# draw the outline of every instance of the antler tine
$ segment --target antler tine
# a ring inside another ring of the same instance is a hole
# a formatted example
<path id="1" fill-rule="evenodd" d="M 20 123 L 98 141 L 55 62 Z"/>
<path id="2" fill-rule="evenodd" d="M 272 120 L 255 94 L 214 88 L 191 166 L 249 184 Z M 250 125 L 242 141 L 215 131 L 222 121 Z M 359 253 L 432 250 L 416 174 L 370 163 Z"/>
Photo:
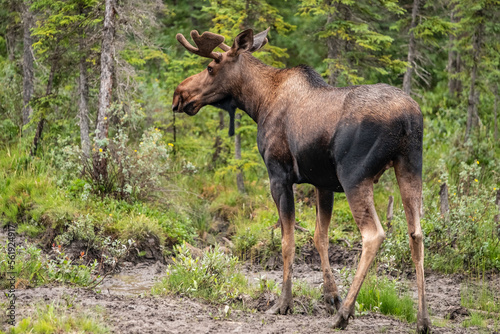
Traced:
<path id="1" fill-rule="evenodd" d="M 222 50 L 226 52 L 230 50 L 231 48 L 231 47 L 224 43 L 221 43 L 219 46 Z"/>
<path id="2" fill-rule="evenodd" d="M 200 36 L 196 30 L 192 30 L 190 35 L 198 48 L 196 48 L 190 44 L 182 34 L 177 34 L 177 40 L 189 51 L 200 56 L 217 60 L 219 60 L 221 55 L 217 52 L 212 51 L 224 41 L 224 36 L 220 35 L 209 32 L 205 32 Z"/>

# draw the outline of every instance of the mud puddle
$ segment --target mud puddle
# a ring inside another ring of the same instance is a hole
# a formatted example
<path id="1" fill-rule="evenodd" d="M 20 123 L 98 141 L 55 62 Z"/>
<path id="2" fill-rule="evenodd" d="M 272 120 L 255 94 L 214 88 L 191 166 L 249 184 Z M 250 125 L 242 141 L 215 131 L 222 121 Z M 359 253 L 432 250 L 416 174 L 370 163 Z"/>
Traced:
<path id="1" fill-rule="evenodd" d="M 165 273 L 166 266 L 158 262 L 147 262 L 136 265 L 129 262 L 126 262 L 122 264 L 120 272 L 111 276 L 106 276 L 98 288 L 105 294 L 132 297 L 142 295 L 149 295 L 153 286 Z"/>

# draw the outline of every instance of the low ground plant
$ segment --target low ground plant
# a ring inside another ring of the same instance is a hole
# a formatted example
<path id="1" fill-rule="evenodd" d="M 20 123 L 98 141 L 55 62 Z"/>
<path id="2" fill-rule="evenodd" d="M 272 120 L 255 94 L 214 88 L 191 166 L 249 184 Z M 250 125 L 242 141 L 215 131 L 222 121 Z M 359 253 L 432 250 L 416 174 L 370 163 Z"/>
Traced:
<path id="1" fill-rule="evenodd" d="M 462 161 L 457 183 L 451 182 L 449 174 L 444 173 L 436 178 L 435 182 L 424 183 L 424 206 L 425 212 L 421 221 L 424 234 L 425 258 L 425 266 L 443 273 L 471 272 L 475 273 L 500 269 L 500 231 L 493 218 L 498 212 L 498 208 L 494 203 L 497 186 L 493 183 L 483 183 L 481 163 L 476 160 L 470 165 Z M 383 244 L 381 254 L 381 261 L 393 264 L 397 269 L 413 267 L 410 253 L 406 219 L 403 210 L 397 210 L 392 221 L 392 227 L 387 233 L 387 237 Z M 440 212 L 439 186 L 446 182 L 448 184 L 449 202 L 449 213 L 443 216 Z"/>
<path id="2" fill-rule="evenodd" d="M 374 275 L 368 275 L 363 284 L 357 298 L 358 311 L 362 313 L 366 311 L 373 311 L 388 315 L 392 315 L 402 320 L 409 322 L 416 322 L 416 312 L 415 303 L 405 287 L 401 282 L 384 277 L 378 277 Z"/>
<path id="3" fill-rule="evenodd" d="M 105 325 L 101 309 L 95 308 L 90 312 L 80 310 L 66 307 L 59 303 L 51 302 L 53 303 L 35 305 L 35 309 L 30 316 L 23 319 L 15 326 L 4 332 L 0 331 L 1 334 L 11 334 L 32 333 L 36 334 L 57 333 L 87 333 L 102 334 L 111 332 L 110 328 Z"/>
<path id="4" fill-rule="evenodd" d="M 86 266 L 82 260 L 75 261 L 66 256 L 64 252 L 57 249 L 54 257 L 50 258 L 43 254 L 42 251 L 32 244 L 28 244 L 25 246 L 16 246 L 15 262 L 13 268 L 11 268 L 8 259 L 7 245 L 2 246 L 2 251 L 0 251 L 0 288 L 4 289 L 9 287 L 11 283 L 8 276 L 8 272 L 15 272 L 15 286 L 27 288 L 55 282 L 70 284 L 81 286 L 88 286 L 94 284 L 99 278 L 97 267 L 99 262 L 95 261 Z"/>
<path id="5" fill-rule="evenodd" d="M 172 258 L 173 264 L 169 265 L 166 272 L 166 276 L 158 283 L 152 289 L 153 294 L 182 294 L 195 297 L 203 298 L 210 301 L 222 303 L 232 300 L 248 287 L 245 276 L 239 272 L 238 267 L 239 262 L 237 258 L 223 253 L 221 249 L 217 246 L 210 250 L 203 253 L 202 257 L 194 257 L 186 243 L 176 247 L 177 254 Z"/>

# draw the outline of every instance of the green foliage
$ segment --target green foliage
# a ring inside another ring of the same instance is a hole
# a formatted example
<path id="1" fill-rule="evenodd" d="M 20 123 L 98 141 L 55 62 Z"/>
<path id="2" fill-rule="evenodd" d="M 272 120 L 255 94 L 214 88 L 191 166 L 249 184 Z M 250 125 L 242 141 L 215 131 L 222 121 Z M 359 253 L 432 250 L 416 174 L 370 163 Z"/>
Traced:
<path id="1" fill-rule="evenodd" d="M 307 0 L 302 2 L 299 11 L 302 15 L 320 15 L 324 17 L 326 22 L 317 34 L 318 38 L 322 43 L 333 44 L 335 49 L 329 50 L 328 57 L 324 61 L 328 66 L 325 75 L 330 77 L 335 76 L 336 85 L 344 86 L 350 84 L 358 84 L 363 82 L 369 77 L 369 73 L 377 73 L 376 75 L 386 76 L 390 73 L 396 75 L 404 73 L 407 63 L 398 59 L 393 59 L 391 55 L 385 53 L 394 40 L 391 36 L 382 33 L 380 27 L 382 19 L 389 15 L 401 15 L 404 11 L 396 1 L 380 1 L 379 6 L 371 6 L 366 3 L 347 0 L 329 1 L 313 1 Z"/>
<path id="2" fill-rule="evenodd" d="M 10 334 L 33 333 L 39 334 L 52 333 L 93 333 L 97 334 L 102 333 L 110 333 L 110 329 L 105 325 L 101 309 L 95 308 L 92 313 L 80 310 L 71 310 L 60 304 L 52 302 L 53 303 L 41 305 L 42 304 L 35 305 L 35 311 L 32 316 L 23 319 L 14 327 L 12 327 L 6 332 Z"/>
<path id="3" fill-rule="evenodd" d="M 478 160 L 470 165 L 462 162 L 458 184 L 449 187 L 450 201 L 450 210 L 449 221 L 436 215 L 425 221 L 424 231 L 428 237 L 426 244 L 431 251 L 431 261 L 436 261 L 435 269 L 441 268 L 445 271 L 455 271 L 464 268 L 470 268 L 476 270 L 487 270 L 500 268 L 500 250 L 498 246 L 500 241 L 497 227 L 493 219 L 498 210 L 494 202 L 495 197 L 494 187 L 488 181 L 485 185 L 481 173 L 481 167 Z M 445 180 L 449 178 L 445 174 L 441 179 Z"/>
<path id="4" fill-rule="evenodd" d="M 494 317 L 500 313 L 500 299 L 493 285 L 484 278 L 482 280 L 474 281 L 469 281 L 461 285 L 461 305 L 469 309 L 484 311 L 486 315 L 490 315 Z"/>
<path id="5" fill-rule="evenodd" d="M 464 328 L 475 327 L 481 327 L 479 328 L 487 327 L 487 323 L 483 315 L 477 312 L 472 312 L 469 318 L 465 320 L 461 323 Z"/>
<path id="6" fill-rule="evenodd" d="M 413 299 L 412 298 L 405 287 L 399 282 L 395 280 L 391 280 L 385 277 L 378 278 L 374 275 L 368 275 L 365 280 L 358 295 L 356 302 L 359 307 L 359 312 L 370 311 L 380 312 L 387 315 L 393 315 L 404 321 L 411 322 L 415 322 L 416 318 L 416 311 Z"/>
<path id="7" fill-rule="evenodd" d="M 223 253 L 218 246 L 211 250 L 203 253 L 201 257 L 193 258 L 189 248 L 185 244 L 177 246 L 177 255 L 172 258 L 173 264 L 168 266 L 166 277 L 160 282 L 153 287 L 153 294 L 177 293 L 206 299 L 210 301 L 221 303 L 227 302 L 233 299 L 245 288 L 247 284 L 246 280 L 242 274 L 238 272 L 238 261 L 236 257 L 230 256 Z"/>
<path id="8" fill-rule="evenodd" d="M 31 287 L 56 282 L 73 284 L 81 286 L 88 286 L 94 283 L 99 276 L 97 274 L 97 260 L 88 266 L 82 264 L 81 261 L 71 261 L 60 249 L 56 251 L 56 256 L 50 259 L 43 255 L 41 250 L 34 245 L 28 244 L 27 246 L 16 246 L 14 268 L 9 268 L 7 246 L 3 245 L 0 254 L 0 267 L 1 271 L 0 278 L 0 284 L 3 289 L 10 287 L 13 282 L 16 286 Z M 9 272 L 15 272 L 15 282 L 9 281 L 10 276 Z"/>
<path id="9" fill-rule="evenodd" d="M 494 202 L 497 186 L 489 171 L 489 165 L 486 160 L 484 164 L 476 160 L 469 164 L 462 161 L 458 170 L 458 178 L 457 183 L 451 182 L 450 174 L 444 170 L 441 174 L 424 184 L 424 207 L 426 211 L 421 221 L 424 233 L 425 261 L 427 267 L 446 273 L 462 272 L 466 271 L 481 272 L 485 270 L 498 270 L 500 266 L 500 255 L 498 227 L 493 218 L 498 213 L 498 209 Z M 381 257 L 384 261 L 400 268 L 404 267 L 409 268 L 413 267 L 410 253 L 406 219 L 402 211 L 396 211 L 392 224 L 392 228 L 382 246 Z M 450 211 L 448 220 L 439 213 L 439 187 L 445 181 L 448 185 Z M 443 166 L 443 161 L 437 166 Z"/>
<path id="10" fill-rule="evenodd" d="M 85 183 L 78 181 L 78 189 L 83 187 L 82 198 L 88 197 L 90 189 L 94 194 L 112 194 L 121 199 L 143 199 L 154 196 L 155 192 L 161 190 L 161 179 L 168 171 L 168 161 L 173 150 L 173 143 L 165 143 L 161 131 L 157 128 L 151 128 L 143 132 L 138 145 L 131 145 L 128 132 L 131 124 L 140 124 L 144 117 L 143 109 L 133 104 L 126 108 L 122 105 L 116 105 L 110 113 L 116 120 L 114 134 L 106 143 L 106 149 L 93 147 L 93 153 L 106 158 L 108 162 L 108 178 L 104 179 L 94 170 L 90 160 L 82 164 L 82 153 L 78 146 L 72 145 L 64 147 L 61 154 L 57 154 L 53 157 L 65 170 L 64 180 L 75 180 L 78 175 L 83 175 Z"/>

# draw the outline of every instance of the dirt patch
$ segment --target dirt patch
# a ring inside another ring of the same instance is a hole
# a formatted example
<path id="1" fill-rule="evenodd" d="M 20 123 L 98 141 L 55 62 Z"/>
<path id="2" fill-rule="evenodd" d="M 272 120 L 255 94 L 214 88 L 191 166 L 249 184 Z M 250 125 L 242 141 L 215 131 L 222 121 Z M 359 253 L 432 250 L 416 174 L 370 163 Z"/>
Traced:
<path id="1" fill-rule="evenodd" d="M 249 296 L 239 296 L 240 309 L 230 308 L 228 312 L 224 311 L 225 305 L 214 305 L 180 296 L 154 297 L 150 295 L 151 287 L 164 274 L 165 266 L 160 262 L 147 262 L 137 265 L 126 263 L 122 264 L 122 271 L 117 275 L 105 278 L 99 292 L 65 287 L 45 287 L 16 291 L 17 302 L 16 307 L 18 321 L 32 314 L 34 304 L 39 303 L 45 304 L 56 302 L 67 304 L 69 300 L 80 309 L 86 309 L 90 312 L 97 306 L 103 308 L 107 325 L 111 328 L 113 333 L 245 333 L 253 334 L 274 333 L 314 333 L 333 332 L 331 325 L 332 318 L 321 305 L 314 305 L 312 312 L 301 311 L 300 307 L 296 308 L 298 313 L 285 316 L 269 315 L 264 313 L 276 300 L 276 296 L 270 293 L 263 293 L 258 299 L 253 299 Z M 433 333 L 480 333 L 478 329 L 460 327 L 461 323 L 467 316 L 464 310 L 460 309 L 460 289 L 461 277 L 428 274 L 426 279 L 428 300 L 433 321 L 442 319 L 455 309 L 454 319 L 448 321 L 445 328 L 433 327 Z M 378 313 L 368 313 L 353 319 L 344 333 L 412 333 L 416 326 Z M 322 283 L 321 269 L 315 264 L 300 263 L 295 265 L 294 277 L 314 286 Z M 255 266 L 247 265 L 243 270 L 249 280 L 256 282 L 264 276 L 280 283 L 282 275 L 281 270 L 263 271 Z M 411 280 L 410 284 L 416 300 L 416 284 Z M 301 301 L 296 299 L 296 305 L 300 305 Z M 5 296 L 0 301 L 5 302 Z M 67 312 L 72 312 L 70 306 Z M 348 288 L 339 286 L 340 289 Z"/>
<path id="2" fill-rule="evenodd" d="M 308 309 L 300 306 L 307 303 L 299 298 L 295 298 L 296 314 L 284 316 L 270 315 L 263 313 L 276 302 L 277 296 L 268 292 L 262 294 L 256 299 L 243 295 L 238 297 L 239 305 L 236 309 L 232 305 L 226 313 L 224 305 L 215 305 L 181 296 L 155 297 L 150 295 L 151 288 L 155 282 L 163 277 L 166 267 L 161 261 L 150 260 L 137 264 L 130 262 L 120 263 L 120 273 L 105 278 L 99 288 L 99 292 L 67 287 L 43 287 L 16 291 L 16 307 L 17 321 L 33 315 L 35 304 L 62 303 L 69 313 L 82 309 L 91 312 L 97 306 L 103 309 L 106 324 L 116 333 L 247 333 L 251 334 L 276 333 L 315 333 L 334 332 L 331 326 L 332 317 L 327 312 L 320 301 Z M 469 311 L 461 306 L 460 286 L 468 279 L 459 275 L 450 276 L 426 273 L 426 291 L 432 321 L 442 327 L 433 326 L 433 333 L 480 333 L 486 331 L 475 328 L 462 328 L 461 324 L 468 316 Z M 417 326 L 377 313 L 366 313 L 351 321 L 347 329 L 341 333 L 412 333 Z M 313 247 L 305 248 L 297 255 L 294 267 L 294 280 L 301 280 L 312 286 L 320 287 L 323 280 L 319 256 Z M 330 259 L 336 281 L 341 291 L 346 291 L 349 287 L 343 286 L 339 272 L 343 267 L 355 268 L 360 251 L 345 249 L 338 245 L 330 245 Z M 275 280 L 279 285 L 282 279 L 281 262 L 277 256 L 273 270 L 264 270 L 265 265 L 244 264 L 242 271 L 250 282 L 257 285 L 261 279 Z M 417 289 L 414 275 L 410 274 L 406 282 L 409 286 L 415 300 L 417 299 Z M 500 277 L 494 274 L 487 279 L 493 289 L 499 290 L 500 285 Z M 0 304 L 5 305 L 7 301 L 4 293 L 0 295 Z M 4 321 L 0 327 L 5 331 L 8 327 Z"/>
<path id="3" fill-rule="evenodd" d="M 105 310 L 107 324 L 114 333 L 247 333 L 315 333 L 334 332 L 331 328 L 331 317 L 324 312 L 320 312 L 316 315 L 295 314 L 284 316 L 269 315 L 261 312 L 251 312 L 232 309 L 226 314 L 223 306 L 216 306 L 187 298 L 177 297 L 129 297 L 115 294 L 99 293 L 82 289 L 73 289 L 62 287 L 45 288 L 17 291 L 18 320 L 29 315 L 35 303 L 50 303 L 54 301 L 63 301 L 71 298 L 81 308 L 93 308 L 98 305 Z M 416 324 L 408 324 L 392 318 L 374 313 L 358 316 L 343 333 L 408 333 L 414 330 Z M 476 333 L 474 329 L 466 329 L 458 328 L 434 328 L 434 333 Z"/>

